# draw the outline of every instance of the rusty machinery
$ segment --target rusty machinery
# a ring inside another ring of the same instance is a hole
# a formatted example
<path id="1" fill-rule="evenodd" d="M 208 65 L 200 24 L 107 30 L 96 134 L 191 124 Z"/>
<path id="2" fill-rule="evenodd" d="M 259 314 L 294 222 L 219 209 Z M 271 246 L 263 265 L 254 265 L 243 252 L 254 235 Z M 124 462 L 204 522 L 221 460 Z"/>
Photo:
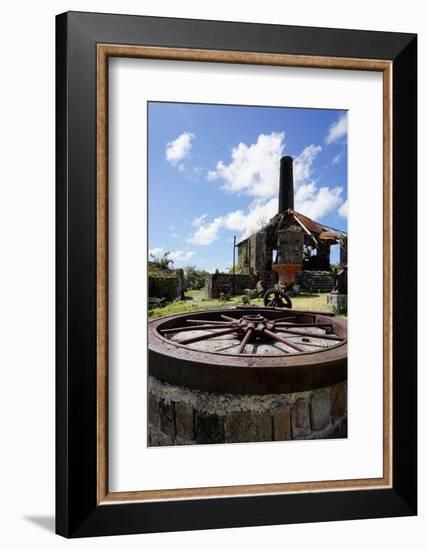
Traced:
<path id="1" fill-rule="evenodd" d="M 159 379 L 170 383 L 212 392 L 263 394 L 283 392 L 288 393 L 322 387 L 346 380 L 347 364 L 347 329 L 346 320 L 322 313 L 252 307 L 248 308 L 227 309 L 193 312 L 149 321 L 148 335 L 149 341 L 149 373 Z"/>

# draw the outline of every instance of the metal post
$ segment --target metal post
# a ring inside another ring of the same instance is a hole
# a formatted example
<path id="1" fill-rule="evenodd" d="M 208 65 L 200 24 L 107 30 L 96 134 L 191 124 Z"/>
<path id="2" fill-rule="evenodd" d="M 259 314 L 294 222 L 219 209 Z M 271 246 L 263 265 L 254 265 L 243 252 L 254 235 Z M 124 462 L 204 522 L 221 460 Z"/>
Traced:
<path id="1" fill-rule="evenodd" d="M 232 276 L 232 294 L 234 297 L 235 293 L 235 260 L 236 240 L 236 235 L 234 235 L 233 244 L 233 257 Z"/>

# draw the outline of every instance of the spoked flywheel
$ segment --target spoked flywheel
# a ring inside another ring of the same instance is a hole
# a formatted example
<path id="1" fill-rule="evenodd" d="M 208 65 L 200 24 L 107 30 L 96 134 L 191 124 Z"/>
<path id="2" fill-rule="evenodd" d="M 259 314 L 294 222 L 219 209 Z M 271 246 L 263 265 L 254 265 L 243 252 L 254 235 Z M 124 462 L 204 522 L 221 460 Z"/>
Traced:
<path id="1" fill-rule="evenodd" d="M 272 287 L 267 290 L 264 295 L 264 306 L 269 307 L 292 308 L 292 304 L 291 300 L 286 291 L 284 287 Z"/>
<path id="2" fill-rule="evenodd" d="M 249 311 L 228 309 L 201 311 L 157 319 L 149 322 L 149 373 L 162 380 L 183 386 L 188 386 L 208 391 L 255 393 L 301 391 L 308 388 L 329 385 L 346 379 L 347 361 L 347 329 L 345 320 L 316 313 L 293 310 L 278 310 L 267 308 L 253 308 Z"/>
<path id="3" fill-rule="evenodd" d="M 331 318 L 321 324 L 318 319 L 308 323 L 300 322 L 296 313 L 269 319 L 261 314 L 252 312 L 241 316 L 237 318 L 221 313 L 220 320 L 191 318 L 185 319 L 186 325 L 170 328 L 159 328 L 159 333 L 170 341 L 180 345 L 204 351 L 231 354 L 255 354 L 264 355 L 297 353 L 319 351 L 345 341 L 345 337 L 334 333 Z"/>
<path id="4" fill-rule="evenodd" d="M 149 322 L 148 336 L 149 340 L 149 373 L 164 381 L 208 391 L 255 393 L 301 391 L 308 388 L 329 385 L 346 379 L 347 359 L 347 329 L 345 320 L 316 313 L 293 310 L 279 310 L 268 308 L 251 308 L 250 311 L 228 309 L 201 311 L 157 319 Z"/>

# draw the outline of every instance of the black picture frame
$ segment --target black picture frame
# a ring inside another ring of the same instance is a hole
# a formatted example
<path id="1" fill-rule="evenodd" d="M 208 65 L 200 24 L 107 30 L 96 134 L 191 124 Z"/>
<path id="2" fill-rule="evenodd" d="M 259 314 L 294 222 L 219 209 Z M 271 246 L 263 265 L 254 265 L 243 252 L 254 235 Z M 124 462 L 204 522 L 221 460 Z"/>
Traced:
<path id="1" fill-rule="evenodd" d="M 410 34 L 151 17 L 69 12 L 57 16 L 56 25 L 56 380 L 56 533 L 66 537 L 77 537 L 326 521 L 415 515 L 417 511 L 417 358 L 416 336 L 417 316 L 417 100 L 417 35 Z M 392 325 L 393 479 L 391 488 L 333 491 L 151 502 L 132 502 L 103 505 L 97 504 L 97 347 L 96 282 L 97 264 L 96 247 L 97 229 L 96 220 L 97 124 L 96 111 L 97 47 L 99 43 L 266 53 L 392 61 L 392 116 L 392 240 L 393 290 Z"/>

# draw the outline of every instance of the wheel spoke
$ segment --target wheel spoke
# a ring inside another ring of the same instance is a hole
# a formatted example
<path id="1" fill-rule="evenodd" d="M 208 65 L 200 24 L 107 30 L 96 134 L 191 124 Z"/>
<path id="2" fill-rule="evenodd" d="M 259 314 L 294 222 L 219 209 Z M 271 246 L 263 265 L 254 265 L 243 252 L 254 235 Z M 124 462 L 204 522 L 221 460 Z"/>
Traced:
<path id="1" fill-rule="evenodd" d="M 246 333 L 242 341 L 238 350 L 238 353 L 244 353 L 245 348 L 253 332 L 253 328 L 250 327 L 246 332 Z"/>
<path id="2" fill-rule="evenodd" d="M 283 322 L 278 323 L 278 325 L 291 326 L 308 328 L 312 327 L 321 328 L 329 327 L 333 326 L 329 323 L 292 323 L 283 321 Z"/>
<path id="3" fill-rule="evenodd" d="M 194 331 L 210 329 L 217 329 L 226 328 L 230 327 L 230 324 L 228 324 L 224 323 L 223 325 L 219 325 L 215 324 L 215 325 L 208 324 L 195 326 L 191 326 L 179 327 L 167 329 L 162 329 L 159 331 L 163 334 L 173 333 L 177 332 Z"/>
<path id="4" fill-rule="evenodd" d="M 276 319 L 275 319 L 270 320 L 276 324 L 283 321 L 294 319 L 296 318 L 296 315 L 290 315 L 288 316 L 283 317 Z"/>
<path id="5" fill-rule="evenodd" d="M 224 315 L 222 313 L 221 317 L 226 320 L 232 322 L 238 323 L 239 321 L 239 319 L 238 319 Z"/>
<path id="6" fill-rule="evenodd" d="M 212 333 L 198 336 L 179 341 L 176 343 L 183 344 L 189 344 L 204 340 L 229 334 L 236 332 L 236 328 L 229 328 L 231 329 L 224 330 L 217 332 Z"/>
<path id="7" fill-rule="evenodd" d="M 267 329 L 266 328 L 264 332 L 270 336 L 274 339 L 296 350 L 301 352 L 306 351 L 303 347 L 282 337 L 275 333 Z"/>
<path id="8" fill-rule="evenodd" d="M 275 326 L 281 327 L 300 328 L 320 328 L 332 330 L 332 325 L 329 323 L 293 323 L 282 322 L 278 323 L 275 323 Z"/>
<path id="9" fill-rule="evenodd" d="M 285 328 L 279 327 L 275 327 L 275 328 L 278 332 L 290 334 L 304 337 L 309 338 L 317 338 L 321 339 L 338 341 L 342 341 L 345 339 L 336 335 L 326 334 L 317 334 L 305 332 L 300 332 L 296 330 L 290 330 Z"/>
<path id="10" fill-rule="evenodd" d="M 201 324 L 208 324 L 206 323 L 213 324 L 219 324 L 223 325 L 230 324 L 230 322 L 226 323 L 225 321 L 205 320 L 201 319 L 187 319 L 186 321 L 190 323 Z"/>

